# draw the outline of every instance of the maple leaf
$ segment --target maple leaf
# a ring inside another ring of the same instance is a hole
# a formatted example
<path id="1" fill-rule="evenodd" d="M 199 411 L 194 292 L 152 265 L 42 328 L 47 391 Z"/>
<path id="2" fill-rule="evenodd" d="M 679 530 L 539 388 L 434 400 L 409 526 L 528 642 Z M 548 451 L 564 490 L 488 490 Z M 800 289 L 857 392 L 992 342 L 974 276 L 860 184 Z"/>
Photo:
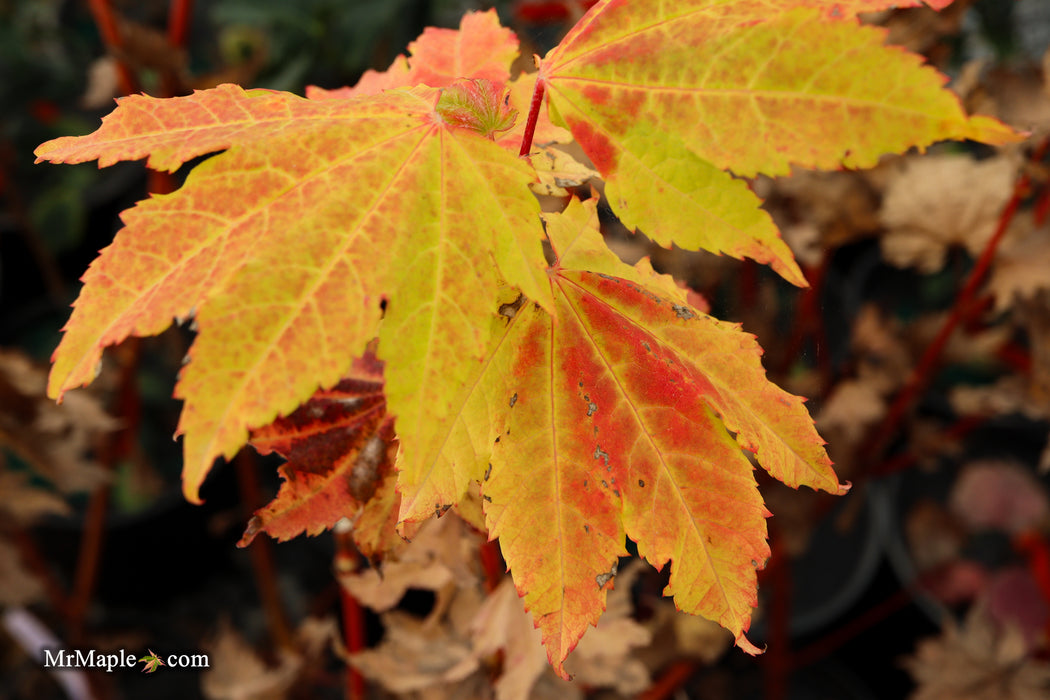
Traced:
<path id="1" fill-rule="evenodd" d="M 150 649 L 148 655 L 141 658 L 138 661 L 146 663 L 142 671 L 142 672 L 151 674 L 156 671 L 159 667 L 167 665 Z"/>
<path id="2" fill-rule="evenodd" d="M 752 337 L 692 309 L 670 278 L 655 275 L 647 261 L 635 269 L 620 262 L 605 246 L 597 229 L 596 203 L 574 200 L 564 214 L 547 216 L 547 231 L 557 260 L 549 271 L 558 320 L 536 305 L 525 302 L 506 312 L 470 395 L 462 399 L 462 424 L 450 428 L 453 434 L 474 425 L 470 457 L 460 452 L 461 462 L 484 468 L 482 491 L 489 535 L 498 539 L 517 586 L 542 633 L 550 661 L 557 671 L 588 625 L 596 624 L 626 536 L 637 542 L 639 552 L 658 568 L 672 561 L 668 591 L 681 609 L 713 619 L 732 631 L 742 649 L 758 652 L 744 637 L 755 601 L 756 571 L 768 557 L 763 506 L 748 462 L 736 443 L 753 451 L 768 472 L 787 483 L 843 493 L 802 402 L 767 381 L 759 360 L 761 352 Z M 402 518 L 412 518 L 413 482 L 402 473 Z M 494 446 L 486 452 L 484 436 L 495 434 Z M 445 471 L 434 469 L 431 478 L 448 478 Z"/>
<path id="3" fill-rule="evenodd" d="M 442 404 L 456 392 L 469 365 L 462 358 L 482 356 L 487 341 L 489 305 L 504 278 L 549 308 L 537 204 L 526 187 L 535 177 L 531 167 L 472 131 L 447 125 L 434 110 L 441 91 L 422 87 L 369 97 L 312 101 L 267 91 L 245 91 L 229 85 L 168 101 L 139 96 L 125 98 L 94 135 L 44 143 L 37 156 L 64 163 L 99 158 L 101 164 L 148 155 L 151 166 L 168 170 L 186 159 L 221 148 L 234 147 L 197 167 L 176 194 L 150 198 L 124 214 L 125 227 L 85 274 L 85 285 L 55 356 L 49 388 L 52 397 L 92 379 L 103 347 L 133 335 L 148 335 L 194 313 L 199 333 L 175 393 L 185 401 L 179 429 L 185 436 L 184 492 L 192 502 L 215 456 L 231 456 L 246 441 L 247 431 L 291 412 L 321 386 L 332 386 L 348 370 L 349 358 L 378 334 L 387 369 L 387 395 L 402 432 L 427 442 L 428 427 L 448 415 Z M 389 300 L 384 317 L 380 301 Z"/>
<path id="4" fill-rule="evenodd" d="M 534 193 L 552 196 L 566 197 L 569 193 L 563 188 L 579 186 L 589 179 L 599 177 L 599 173 L 577 161 L 564 151 L 550 147 L 543 147 L 534 152 L 529 156 L 540 182 L 531 186 Z"/>
<path id="5" fill-rule="evenodd" d="M 386 72 L 367 70 L 355 86 L 329 90 L 311 86 L 307 88 L 307 96 L 312 99 L 322 99 L 374 94 L 391 89 L 422 84 L 432 87 L 444 87 L 461 78 L 478 78 L 501 84 L 509 79 L 511 65 L 519 53 L 518 41 L 513 31 L 500 26 L 495 9 L 484 12 L 469 12 L 463 15 L 458 30 L 427 27 L 419 38 L 407 45 L 410 57 L 398 56 Z"/>
<path id="6" fill-rule="evenodd" d="M 804 287 L 805 279 L 756 196 L 722 170 L 727 168 L 741 175 L 785 174 L 791 164 L 820 168 L 871 166 L 883 154 L 946 139 L 973 138 L 999 144 L 1020 138 L 994 119 L 966 116 L 956 98 L 941 88 L 945 79 L 917 56 L 883 45 L 884 30 L 856 24 L 854 14 L 900 4 L 874 0 L 725 0 L 686 0 L 658 7 L 624 0 L 599 1 L 544 60 L 540 73 L 554 122 L 566 125 L 606 180 L 608 197 L 616 214 L 630 227 L 640 228 L 657 243 L 751 258 L 770 265 L 788 281 Z"/>
<path id="7" fill-rule="evenodd" d="M 393 469 L 397 446 L 392 417 L 387 414 L 382 375 L 383 367 L 371 347 L 365 355 L 354 362 L 350 372 L 332 388 L 319 391 L 293 413 L 251 433 L 250 443 L 262 454 L 277 452 L 290 461 L 278 469 L 285 481 L 273 502 L 256 512 L 238 546 L 248 546 L 261 531 L 283 542 L 302 533 L 315 535 L 330 528 L 344 516 L 354 521 L 354 540 L 365 556 L 374 557 L 400 541 L 395 532 L 399 501 L 395 488 L 396 476 Z"/>

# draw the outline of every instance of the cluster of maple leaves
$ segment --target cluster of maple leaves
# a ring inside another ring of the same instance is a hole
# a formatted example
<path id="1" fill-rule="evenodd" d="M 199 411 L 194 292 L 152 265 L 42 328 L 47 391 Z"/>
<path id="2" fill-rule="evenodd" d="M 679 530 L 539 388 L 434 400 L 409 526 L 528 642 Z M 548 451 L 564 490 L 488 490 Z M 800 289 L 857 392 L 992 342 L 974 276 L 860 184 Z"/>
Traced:
<path id="1" fill-rule="evenodd" d="M 753 337 L 692 307 L 687 293 L 644 261 L 622 263 L 603 243 L 593 198 L 542 215 L 531 188 L 578 184 L 588 168 L 557 147 L 573 139 L 601 175 L 606 199 L 621 221 L 657 243 L 757 259 L 797 286 L 807 282 L 759 199 L 739 176 L 786 174 L 791 165 L 824 168 L 870 166 L 883 154 L 962 137 L 1000 144 L 1018 137 L 992 118 L 967 116 L 938 73 L 909 53 L 883 45 L 883 33 L 857 23 L 856 13 L 888 7 L 886 0 L 685 0 L 675 3 L 606 0 L 596 3 L 533 73 L 509 76 L 518 41 L 491 13 L 467 15 L 459 30 L 427 30 L 387 72 L 367 74 L 356 87 L 294 95 L 225 85 L 176 99 L 127 96 L 94 134 L 46 142 L 36 156 L 54 162 L 146 160 L 156 170 L 173 171 L 191 159 L 222 150 L 196 167 L 176 193 L 149 198 L 123 214 L 124 228 L 91 266 L 55 358 L 48 391 L 55 397 L 93 380 L 104 347 L 191 320 L 198 333 L 175 393 L 183 399 L 184 493 L 193 501 L 217 456 L 232 457 L 246 442 L 287 456 L 284 488 L 252 521 L 245 542 L 262 530 L 282 540 L 352 516 L 360 548 L 373 554 L 450 507 L 498 542 L 556 669 L 600 614 L 627 537 L 656 568 L 671 562 L 668 590 L 680 609 L 718 621 L 746 651 L 758 652 L 745 637 L 756 600 L 756 572 L 768 557 L 764 507 L 743 447 L 773 476 L 789 485 L 843 492 L 802 401 L 767 381 Z M 531 98 L 540 89 L 547 97 L 526 159 L 518 157 Z"/>

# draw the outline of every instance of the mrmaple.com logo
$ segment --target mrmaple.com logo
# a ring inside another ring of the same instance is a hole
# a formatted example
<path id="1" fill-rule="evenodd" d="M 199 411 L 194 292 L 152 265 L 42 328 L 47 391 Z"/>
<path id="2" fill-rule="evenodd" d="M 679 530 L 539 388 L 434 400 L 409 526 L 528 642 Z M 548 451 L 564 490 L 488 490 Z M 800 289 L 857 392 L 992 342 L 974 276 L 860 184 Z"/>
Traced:
<path id="1" fill-rule="evenodd" d="M 139 657 L 125 650 L 103 653 L 93 650 L 82 650 L 44 649 L 42 662 L 45 668 L 66 669 L 98 669 L 110 672 L 118 668 L 133 668 L 139 663 L 144 663 L 143 672 L 152 673 L 162 666 L 174 668 L 211 668 L 208 654 L 171 654 L 165 657 L 158 656 L 151 648 L 149 654 Z"/>

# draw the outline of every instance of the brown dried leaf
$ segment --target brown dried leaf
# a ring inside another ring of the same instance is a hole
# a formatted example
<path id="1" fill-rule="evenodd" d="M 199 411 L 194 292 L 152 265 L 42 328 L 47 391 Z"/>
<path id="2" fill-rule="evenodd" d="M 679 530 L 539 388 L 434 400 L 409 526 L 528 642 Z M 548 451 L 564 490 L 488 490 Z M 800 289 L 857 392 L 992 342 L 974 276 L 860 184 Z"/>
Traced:
<path id="1" fill-rule="evenodd" d="M 201 685 L 204 696 L 210 700 L 279 700 L 284 698 L 302 667 L 302 657 L 287 650 L 279 651 L 279 665 L 275 668 L 268 668 L 252 648 L 239 633 L 232 629 L 228 622 L 223 622 L 214 640 L 206 647 L 209 653 L 210 668 L 202 674 Z"/>
<path id="2" fill-rule="evenodd" d="M 790 176 L 773 180 L 759 178 L 756 182 L 756 192 L 769 198 L 768 206 L 780 225 L 784 236 L 795 254 L 804 264 L 813 265 L 819 262 L 818 247 L 835 248 L 860 238 L 873 235 L 880 227 L 878 212 L 878 193 L 869 180 L 868 174 L 850 171 L 828 172 L 797 169 Z"/>
<path id="3" fill-rule="evenodd" d="M 83 109 L 94 110 L 107 109 L 111 107 L 114 99 L 120 95 L 119 73 L 117 60 L 113 56 L 107 55 L 94 60 L 89 66 L 87 73 L 87 85 L 80 99 L 80 105 Z"/>
<path id="4" fill-rule="evenodd" d="M 39 579 L 25 568 L 18 550 L 7 541 L 0 539 L 0 605 L 22 606 L 37 602 L 44 598 L 44 589 Z"/>
<path id="5" fill-rule="evenodd" d="M 926 7 L 907 8 L 876 13 L 880 17 L 878 22 L 889 30 L 885 43 L 904 47 L 914 52 L 925 54 L 942 46 L 942 37 L 959 35 L 963 18 L 967 9 L 976 0 L 957 0 L 941 11 Z"/>
<path id="6" fill-rule="evenodd" d="M 898 390 L 908 378 L 913 366 L 912 356 L 905 338 L 905 331 L 898 322 L 888 317 L 873 303 L 862 308 L 853 325 L 851 344 L 857 363 L 857 375 L 860 380 L 871 385 L 872 389 L 885 397 Z"/>
<path id="7" fill-rule="evenodd" d="M 965 96 L 968 110 L 995 116 L 1005 123 L 1020 129 L 1038 134 L 1045 134 L 1050 127 L 1050 94 L 1046 89 L 1045 77 L 1038 70 L 1018 70 L 1000 66 L 985 71 L 978 87 Z"/>
<path id="8" fill-rule="evenodd" d="M 360 603 L 378 612 L 384 612 L 394 608 L 409 589 L 416 589 L 437 591 L 453 581 L 450 571 L 444 564 L 438 562 L 424 563 L 416 561 L 401 562 L 387 560 L 382 565 L 382 575 L 375 569 L 367 569 L 359 572 L 347 574 L 339 574 L 339 581 Z"/>
<path id="9" fill-rule="evenodd" d="M 48 515 L 68 516 L 71 511 L 70 507 L 61 497 L 50 491 L 30 483 L 28 474 L 0 470 L 0 494 L 4 495 L 0 502 L 0 512 L 9 516 L 16 522 L 23 526 L 30 525 L 42 517 Z"/>
<path id="10" fill-rule="evenodd" d="M 473 587 L 480 580 L 476 565 L 476 554 L 480 541 L 480 535 L 457 516 L 447 515 L 425 521 L 411 542 L 404 543 L 388 555 L 381 565 L 381 571 L 374 569 L 338 574 L 339 582 L 362 603 L 379 612 L 391 610 L 410 588 L 437 591 L 451 584 L 461 588 Z"/>
<path id="11" fill-rule="evenodd" d="M 550 672 L 546 654 L 542 645 L 540 631 L 534 627 L 531 617 L 527 614 L 509 577 L 488 597 L 475 617 L 473 624 L 475 654 L 481 657 L 489 656 L 502 649 L 504 653 L 503 673 L 495 684 L 496 700 L 526 700 L 530 698 L 532 689 L 539 679 Z M 557 678 L 559 684 L 567 689 L 572 686 Z"/>
<path id="12" fill-rule="evenodd" d="M 572 685 L 554 676 L 541 643 L 541 637 L 508 578 L 483 603 L 472 626 L 475 653 L 480 659 L 502 650 L 504 654 L 503 673 L 495 687 L 497 700 L 524 700 L 557 688 L 558 697 L 579 696 L 578 684 L 593 687 L 610 687 L 621 693 L 631 695 L 645 689 L 650 683 L 647 668 L 633 653 L 651 642 L 651 632 L 631 618 L 633 607 L 630 596 L 632 582 L 644 568 L 640 560 L 634 560 L 615 576 L 615 587 L 608 596 L 608 605 L 596 628 L 589 628 L 566 661 L 565 668 L 575 678 Z"/>
<path id="13" fill-rule="evenodd" d="M 1046 407 L 1032 398 L 1027 378 L 1019 375 L 1009 375 L 990 385 L 980 386 L 957 386 L 950 391 L 949 400 L 953 409 L 958 413 L 964 415 L 995 416 L 1018 413 L 1034 419 L 1041 419 L 1047 416 Z"/>
<path id="14" fill-rule="evenodd" d="M 958 557 L 966 541 L 966 533 L 958 520 L 939 503 L 931 500 L 921 500 L 908 511 L 905 522 L 905 535 L 909 551 L 917 569 L 921 572 L 929 571 L 946 564 Z"/>
<path id="15" fill-rule="evenodd" d="M 90 490 L 110 479 L 108 473 L 88 457 L 99 434 L 117 428 L 120 423 L 105 413 L 96 399 L 87 392 L 71 393 L 60 406 L 45 397 L 46 370 L 38 366 L 22 353 L 17 351 L 0 350 L 0 448 L 8 449 L 30 465 L 37 474 L 46 478 L 64 494 Z"/>
<path id="16" fill-rule="evenodd" d="M 1031 370 L 1028 378 L 1029 382 L 1028 393 L 1032 400 L 1043 408 L 1044 412 L 1050 412 L 1050 293 L 1041 293 L 1034 298 L 1019 302 L 1017 306 L 1017 316 L 1027 332 L 1031 356 Z"/>
<path id="17" fill-rule="evenodd" d="M 881 220 L 890 231 L 881 239 L 882 251 L 887 261 L 899 267 L 916 267 L 924 273 L 935 272 L 943 267 L 949 246 L 963 246 L 974 256 L 978 255 L 994 232 L 1002 209 L 1011 195 L 1019 163 L 1017 155 L 998 156 L 981 161 L 953 155 L 902 158 L 900 173 L 889 183 L 880 213 Z"/>
<path id="18" fill-rule="evenodd" d="M 829 455 L 841 471 L 844 463 L 849 462 L 853 453 L 872 426 L 882 419 L 887 410 L 885 398 L 872 382 L 852 379 L 846 379 L 838 383 L 815 418 L 815 422 L 820 433 L 829 443 Z"/>
<path id="19" fill-rule="evenodd" d="M 1027 656 L 1024 638 L 1016 627 L 996 628 L 981 606 L 974 606 L 961 629 L 949 617 L 942 636 L 920 641 L 915 654 L 903 663 L 919 685 L 911 700 L 1044 700 L 1050 693 L 1050 664 Z"/>
<path id="20" fill-rule="evenodd" d="M 715 623 L 702 617 L 685 614 L 675 610 L 673 622 L 678 649 L 683 653 L 698 658 L 706 664 L 714 664 L 732 646 L 733 640 L 731 634 Z"/>
<path id="21" fill-rule="evenodd" d="M 471 676 L 480 665 L 468 640 L 451 634 L 448 626 L 429 624 L 397 610 L 382 614 L 385 632 L 382 643 L 376 648 L 356 653 L 350 657 L 350 663 L 365 676 L 394 694 L 431 689 L 441 684 L 458 683 Z"/>
<path id="22" fill-rule="evenodd" d="M 1003 245 L 998 252 L 987 284 L 989 292 L 994 296 L 996 310 L 1001 312 L 1014 305 L 1017 300 L 1033 300 L 1041 290 L 1050 290 L 1050 277 L 1046 274 L 1050 266 L 1050 228 L 1044 226 L 1031 230 L 1025 235 Z"/>
<path id="23" fill-rule="evenodd" d="M 606 610 L 595 628 L 589 628 L 565 663 L 566 670 L 579 682 L 591 686 L 612 688 L 625 695 L 635 695 L 650 686 L 649 673 L 644 664 L 632 654 L 635 649 L 649 645 L 652 640 L 651 632 L 632 618 L 631 588 L 633 581 L 643 570 L 642 561 L 634 559 L 615 578 L 615 588 L 608 594 Z"/>

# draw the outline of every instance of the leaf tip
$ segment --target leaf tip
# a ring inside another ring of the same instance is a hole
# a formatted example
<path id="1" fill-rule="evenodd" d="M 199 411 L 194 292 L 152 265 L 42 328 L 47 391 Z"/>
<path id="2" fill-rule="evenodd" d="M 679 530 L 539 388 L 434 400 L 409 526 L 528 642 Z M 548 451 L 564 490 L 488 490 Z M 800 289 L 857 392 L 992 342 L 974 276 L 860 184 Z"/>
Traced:
<path id="1" fill-rule="evenodd" d="M 774 257 L 769 263 L 776 272 L 784 279 L 796 287 L 803 289 L 807 289 L 811 286 L 803 271 L 792 257 L 784 258 L 778 258 Z"/>
<path id="2" fill-rule="evenodd" d="M 244 548 L 251 544 L 259 532 L 263 529 L 264 525 L 263 521 L 258 515 L 253 515 L 249 521 L 242 537 L 235 545 L 239 548 Z"/>
<path id="3" fill-rule="evenodd" d="M 52 160 L 46 156 L 58 148 L 63 139 L 67 140 L 71 137 L 61 137 L 49 140 L 37 146 L 33 153 L 36 158 L 33 164 L 39 164 L 39 163 Z"/>
<path id="4" fill-rule="evenodd" d="M 1025 140 L 1030 134 L 1024 131 L 1020 131 L 992 117 L 981 115 L 974 115 L 968 119 L 969 130 L 967 137 L 973 140 L 992 145 L 1005 145 Z"/>
<path id="5" fill-rule="evenodd" d="M 765 652 L 765 648 L 759 648 L 749 641 L 743 631 L 736 636 L 735 641 L 736 646 L 746 653 L 752 656 L 757 656 L 762 654 Z"/>
<path id="6" fill-rule="evenodd" d="M 204 502 L 199 495 L 200 480 L 187 478 L 184 466 L 183 485 L 183 495 L 187 501 L 195 505 L 202 505 Z"/>

